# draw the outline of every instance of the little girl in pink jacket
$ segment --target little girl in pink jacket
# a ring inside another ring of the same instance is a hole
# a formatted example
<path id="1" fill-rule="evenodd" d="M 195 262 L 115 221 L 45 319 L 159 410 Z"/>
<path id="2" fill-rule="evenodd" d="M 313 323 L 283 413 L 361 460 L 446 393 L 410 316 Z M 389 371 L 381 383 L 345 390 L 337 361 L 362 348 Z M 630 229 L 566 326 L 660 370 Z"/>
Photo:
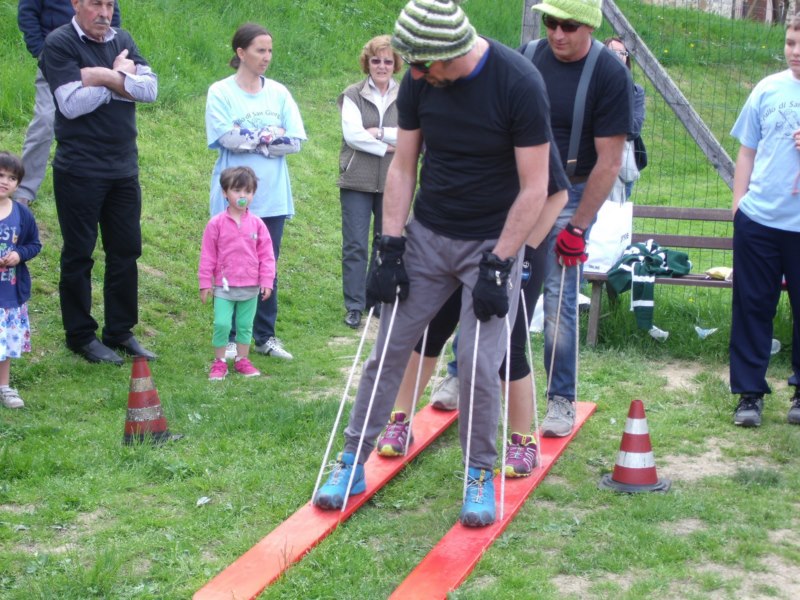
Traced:
<path id="1" fill-rule="evenodd" d="M 246 377 L 260 376 L 260 372 L 253 366 L 248 357 L 255 313 L 259 293 L 264 301 L 271 296 L 275 274 L 275 262 L 272 243 L 268 230 L 261 219 L 252 215 L 248 209 L 257 188 L 257 177 L 250 167 L 227 168 L 221 173 L 220 182 L 228 206 L 225 211 L 211 218 L 204 230 L 198 274 L 201 300 L 204 304 L 213 290 L 214 300 L 214 331 L 212 340 L 215 357 L 209 373 L 209 380 L 223 380 L 228 372 L 225 351 L 235 313 L 236 343 L 237 352 L 233 369 Z"/>

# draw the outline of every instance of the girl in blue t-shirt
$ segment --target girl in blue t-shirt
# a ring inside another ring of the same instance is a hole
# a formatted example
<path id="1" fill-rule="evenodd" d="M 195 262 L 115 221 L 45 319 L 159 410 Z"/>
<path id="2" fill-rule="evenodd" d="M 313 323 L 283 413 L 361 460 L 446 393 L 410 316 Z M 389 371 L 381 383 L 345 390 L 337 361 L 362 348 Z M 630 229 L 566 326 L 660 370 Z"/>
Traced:
<path id="1" fill-rule="evenodd" d="M 22 408 L 24 404 L 17 391 L 9 386 L 11 358 L 20 358 L 23 352 L 30 352 L 30 329 L 26 302 L 30 296 L 31 281 L 26 263 L 40 252 L 41 245 L 35 220 L 28 208 L 12 200 L 12 196 L 24 176 L 24 166 L 17 156 L 3 151 L 0 155 L 0 399 L 6 408 Z"/>

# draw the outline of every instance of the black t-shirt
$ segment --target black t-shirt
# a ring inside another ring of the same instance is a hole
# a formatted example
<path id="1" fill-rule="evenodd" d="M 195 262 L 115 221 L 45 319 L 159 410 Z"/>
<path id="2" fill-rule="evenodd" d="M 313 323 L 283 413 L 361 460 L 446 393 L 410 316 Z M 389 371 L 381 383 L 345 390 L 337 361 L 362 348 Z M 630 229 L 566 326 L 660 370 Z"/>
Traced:
<path id="1" fill-rule="evenodd" d="M 53 163 L 54 168 L 71 171 L 78 174 L 85 172 L 94 177 L 110 179 L 134 176 L 138 174 L 136 112 L 136 102 L 113 99 L 88 113 L 68 120 L 56 106 L 54 132 L 58 143 Z M 94 66 L 113 67 L 114 59 L 124 49 L 128 49 L 128 58 L 138 65 L 147 65 L 130 35 L 122 29 L 116 29 L 116 36 L 109 42 L 99 43 L 89 39 L 81 40 L 72 23 L 67 23 L 48 34 L 40 62 L 40 66 L 53 94 L 62 85 L 81 80 L 80 68 Z"/>
<path id="2" fill-rule="evenodd" d="M 629 134 L 633 128 L 632 114 L 633 106 L 632 79 L 628 70 L 607 48 L 603 48 L 598 58 L 588 87 L 575 176 L 587 176 L 598 160 L 593 138 Z M 566 164 L 577 89 L 586 58 L 573 62 L 562 62 L 557 59 L 546 41 L 541 41 L 536 49 L 533 60 L 546 84 L 551 110 L 551 125 L 562 163 Z"/>
<path id="3" fill-rule="evenodd" d="M 549 141 L 549 107 L 541 76 L 524 57 L 495 41 L 487 40 L 490 45 L 483 62 L 470 77 L 458 80 L 451 86 L 440 88 L 410 77 L 410 70 L 403 78 L 397 101 L 399 127 L 408 130 L 422 129 L 425 145 L 419 186 L 414 205 L 414 216 L 425 226 L 442 235 L 457 239 L 493 239 L 500 236 L 509 209 L 520 191 L 514 148 L 536 146 Z"/>

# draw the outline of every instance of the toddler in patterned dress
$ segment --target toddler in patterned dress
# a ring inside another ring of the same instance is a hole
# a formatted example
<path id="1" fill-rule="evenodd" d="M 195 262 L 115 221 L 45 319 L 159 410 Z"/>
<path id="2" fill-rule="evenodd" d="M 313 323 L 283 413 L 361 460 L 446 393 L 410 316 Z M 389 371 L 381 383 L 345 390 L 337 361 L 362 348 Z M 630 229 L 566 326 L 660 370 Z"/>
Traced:
<path id="1" fill-rule="evenodd" d="M 24 167 L 18 156 L 0 150 L 0 399 L 6 408 L 22 408 L 24 404 L 17 391 L 9 386 L 10 378 L 10 363 L 12 358 L 21 358 L 23 352 L 30 352 L 30 332 L 27 305 L 31 290 L 31 279 L 26 263 L 40 252 L 41 248 L 37 226 L 33 215 L 27 207 L 11 199 L 24 175 Z"/>

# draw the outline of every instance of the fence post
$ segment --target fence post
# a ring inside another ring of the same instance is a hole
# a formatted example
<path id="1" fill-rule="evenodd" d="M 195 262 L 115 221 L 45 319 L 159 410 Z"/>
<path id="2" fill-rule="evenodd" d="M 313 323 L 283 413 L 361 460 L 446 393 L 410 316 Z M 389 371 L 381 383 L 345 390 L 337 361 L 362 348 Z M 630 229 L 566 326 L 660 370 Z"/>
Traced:
<path id="1" fill-rule="evenodd" d="M 521 38 L 520 43 L 523 45 L 534 39 L 538 39 L 541 25 L 541 14 L 537 11 L 533 11 L 532 8 L 535 4 L 540 4 L 542 0 L 523 0 L 523 7 Z"/>

